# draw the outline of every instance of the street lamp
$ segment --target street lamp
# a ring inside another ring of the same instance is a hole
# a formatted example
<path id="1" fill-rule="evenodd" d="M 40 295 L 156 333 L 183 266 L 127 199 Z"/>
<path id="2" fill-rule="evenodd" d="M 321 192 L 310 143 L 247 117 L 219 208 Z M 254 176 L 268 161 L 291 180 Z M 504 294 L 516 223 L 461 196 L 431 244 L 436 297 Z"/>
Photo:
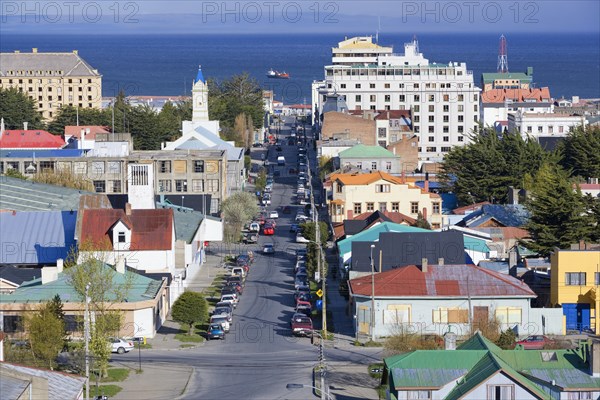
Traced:
<path id="1" fill-rule="evenodd" d="M 373 250 L 376 246 L 372 243 L 370 247 L 371 255 L 370 259 L 371 265 L 371 302 L 371 341 L 375 341 L 375 312 L 374 308 L 375 304 L 375 295 L 374 272 L 374 267 Z"/>
<path id="2" fill-rule="evenodd" d="M 320 391 L 320 392 L 325 394 L 326 398 L 330 400 L 334 400 L 332 396 L 329 393 L 325 392 L 324 388 L 320 389 L 314 386 L 302 384 L 293 383 L 289 383 L 286 385 L 286 389 L 291 390 L 305 388 L 311 388 L 311 389 Z"/>

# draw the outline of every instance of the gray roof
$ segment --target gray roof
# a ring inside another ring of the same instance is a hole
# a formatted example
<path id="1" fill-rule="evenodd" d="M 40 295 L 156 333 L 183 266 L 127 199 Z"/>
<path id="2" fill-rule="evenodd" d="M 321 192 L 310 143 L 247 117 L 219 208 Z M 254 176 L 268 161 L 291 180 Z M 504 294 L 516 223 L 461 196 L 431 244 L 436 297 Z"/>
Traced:
<path id="1" fill-rule="evenodd" d="M 78 209 L 79 205 L 79 200 L 82 195 L 95 194 L 95 193 L 53 185 L 36 183 L 31 181 L 3 176 L 0 179 L 0 210 L 34 211 L 61 210 L 69 211 Z"/>
<path id="2" fill-rule="evenodd" d="M 173 209 L 175 226 L 176 240 L 182 240 L 189 244 L 191 243 L 201 223 L 205 217 L 202 213 L 189 208 L 181 207 L 168 203 L 164 203 L 156 202 L 156 208 L 169 208 Z"/>
<path id="3" fill-rule="evenodd" d="M 74 375 L 53 371 L 33 368 L 17 365 L 2 363 L 0 368 L 23 374 L 23 379 L 29 379 L 30 375 L 48 380 L 48 400 L 63 400 L 78 399 L 82 393 L 86 378 Z M 2 389 L 2 399 L 8 399 L 12 397 L 6 397 L 6 393 Z M 0 382 L 5 379 L 4 373 Z"/>
<path id="4" fill-rule="evenodd" d="M 3 374 L 0 380 L 0 392 L 2 395 L 2 399 L 11 400 L 15 400 L 20 398 L 20 397 L 25 391 L 29 385 L 29 383 L 27 380 L 15 378 L 10 376 Z"/>
<path id="5" fill-rule="evenodd" d="M 46 264 L 55 264 L 58 258 L 65 259 L 75 244 L 75 232 L 77 216 L 77 211 L 41 211 L 37 212 L 6 212 L 0 213 L 0 245 L 2 250 L 0 254 L 0 263 L 37 265 Z"/>
<path id="6" fill-rule="evenodd" d="M 30 281 L 36 278 L 41 276 L 41 270 L 38 268 L 32 268 L 18 267 L 11 265 L 0 265 L 0 279 L 14 284 L 20 286 L 24 282 Z"/>
<path id="7" fill-rule="evenodd" d="M 0 76 L 7 77 L 27 77 L 31 76 L 66 77 L 70 76 L 75 77 L 85 76 L 86 77 L 97 77 L 101 76 L 96 70 L 87 63 L 77 54 L 73 52 L 69 53 L 16 53 L 0 53 Z M 27 75 L 27 71 L 33 71 L 33 75 Z M 47 74 L 47 71 L 52 71 L 52 75 Z M 9 75 L 8 71 L 15 71 Z M 22 70 L 24 74 L 17 72 Z"/>

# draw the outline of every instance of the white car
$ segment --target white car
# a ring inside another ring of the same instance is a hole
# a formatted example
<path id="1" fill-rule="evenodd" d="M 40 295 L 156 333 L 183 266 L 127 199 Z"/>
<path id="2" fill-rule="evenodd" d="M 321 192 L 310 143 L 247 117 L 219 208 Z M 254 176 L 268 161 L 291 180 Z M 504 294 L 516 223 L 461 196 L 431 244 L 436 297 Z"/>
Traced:
<path id="1" fill-rule="evenodd" d="M 219 315 L 215 315 L 211 316 L 210 320 L 210 324 L 216 323 L 221 325 L 222 328 L 225 333 L 228 333 L 230 330 L 229 316 L 226 314 L 221 314 Z"/>
<path id="2" fill-rule="evenodd" d="M 299 232 L 296 236 L 296 242 L 299 243 L 307 243 L 311 242 L 307 239 Z"/>
<path id="3" fill-rule="evenodd" d="M 111 349 L 112 353 L 116 353 L 121 354 L 128 352 L 134 349 L 134 345 L 133 341 L 127 341 L 123 339 L 111 337 L 109 340 L 111 344 Z"/>
<path id="4" fill-rule="evenodd" d="M 238 306 L 237 305 L 238 301 L 237 296 L 229 294 L 227 295 L 222 295 L 220 301 L 221 302 L 232 304 L 234 308 Z"/>
<path id="5" fill-rule="evenodd" d="M 305 222 L 309 220 L 309 219 L 306 215 L 300 214 L 298 214 L 295 219 L 295 222 Z"/>
<path id="6" fill-rule="evenodd" d="M 279 216 L 277 211 L 271 211 L 269 214 L 269 218 L 273 219 L 277 219 Z"/>

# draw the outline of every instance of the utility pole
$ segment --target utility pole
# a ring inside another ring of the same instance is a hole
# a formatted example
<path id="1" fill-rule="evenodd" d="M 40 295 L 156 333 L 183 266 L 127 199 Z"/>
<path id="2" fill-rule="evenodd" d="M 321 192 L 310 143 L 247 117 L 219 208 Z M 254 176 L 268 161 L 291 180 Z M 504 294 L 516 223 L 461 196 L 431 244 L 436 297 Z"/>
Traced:
<path id="1" fill-rule="evenodd" d="M 370 259 L 371 265 L 371 341 L 375 342 L 375 309 L 374 311 L 375 303 L 375 299 L 374 295 L 375 295 L 374 272 L 374 267 L 373 250 L 375 247 L 374 243 L 370 245 L 371 255 Z"/>
<path id="2" fill-rule="evenodd" d="M 84 320 L 85 352 L 85 368 L 86 384 L 86 388 L 85 399 L 89 400 L 90 396 L 90 390 L 89 383 L 90 385 L 89 374 L 89 349 L 90 331 L 89 310 L 89 306 L 90 300 L 89 293 L 90 283 L 87 283 L 85 290 L 85 309 Z"/>
<path id="3" fill-rule="evenodd" d="M 468 300 L 468 309 L 469 307 L 468 314 L 468 322 L 472 333 L 473 329 L 472 313 L 471 296 L 470 298 L 469 282 L 469 277 L 467 276 L 466 280 L 466 284 Z"/>

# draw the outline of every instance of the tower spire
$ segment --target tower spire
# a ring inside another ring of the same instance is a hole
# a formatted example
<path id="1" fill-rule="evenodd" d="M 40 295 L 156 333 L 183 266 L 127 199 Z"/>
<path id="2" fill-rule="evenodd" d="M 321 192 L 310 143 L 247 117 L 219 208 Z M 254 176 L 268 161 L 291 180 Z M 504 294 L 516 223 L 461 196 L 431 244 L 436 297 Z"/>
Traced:
<path id="1" fill-rule="evenodd" d="M 497 72 L 502 73 L 507 73 L 508 71 L 507 47 L 507 44 L 506 39 L 504 35 L 501 35 L 499 44 L 498 59 L 497 68 Z"/>

